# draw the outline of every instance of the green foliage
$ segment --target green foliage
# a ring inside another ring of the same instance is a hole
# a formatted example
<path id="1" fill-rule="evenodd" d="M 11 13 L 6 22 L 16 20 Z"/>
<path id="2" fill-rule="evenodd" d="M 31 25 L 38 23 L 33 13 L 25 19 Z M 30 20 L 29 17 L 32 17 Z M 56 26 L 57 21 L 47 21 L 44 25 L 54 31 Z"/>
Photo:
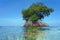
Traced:
<path id="1" fill-rule="evenodd" d="M 40 2 L 38 3 L 33 3 L 29 8 L 22 11 L 23 19 L 27 21 L 29 20 L 32 21 L 37 21 L 42 19 L 46 16 L 49 16 L 51 12 L 55 11 L 51 8 L 48 8 L 47 6 Z"/>
<path id="2" fill-rule="evenodd" d="M 34 15 L 30 17 L 29 20 L 32 21 L 37 21 L 38 17 L 39 16 Z"/>

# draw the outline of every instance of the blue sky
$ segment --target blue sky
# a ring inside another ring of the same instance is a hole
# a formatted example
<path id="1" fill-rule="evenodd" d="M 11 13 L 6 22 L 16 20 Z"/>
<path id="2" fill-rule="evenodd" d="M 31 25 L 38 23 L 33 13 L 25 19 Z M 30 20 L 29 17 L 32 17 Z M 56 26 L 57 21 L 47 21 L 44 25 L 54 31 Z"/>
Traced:
<path id="1" fill-rule="evenodd" d="M 53 26 L 59 26 L 60 24 L 60 5 L 59 7 L 60 3 L 60 0 L 0 0 L 0 26 L 20 26 L 24 24 L 25 22 L 22 17 L 22 15 L 21 11 L 24 9 L 29 7 L 32 3 L 37 2 L 42 2 L 48 6 L 49 7 L 53 8 L 54 10 L 53 14 L 52 12 L 51 15 L 49 17 L 45 17 L 43 20 L 44 23 L 45 21 L 48 25 Z"/>

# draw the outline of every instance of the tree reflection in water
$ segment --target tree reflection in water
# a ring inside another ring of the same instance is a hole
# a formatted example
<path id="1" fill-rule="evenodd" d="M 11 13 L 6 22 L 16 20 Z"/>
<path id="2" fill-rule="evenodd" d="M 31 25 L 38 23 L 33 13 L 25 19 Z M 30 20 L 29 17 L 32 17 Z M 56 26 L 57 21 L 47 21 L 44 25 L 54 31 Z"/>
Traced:
<path id="1" fill-rule="evenodd" d="M 43 40 L 43 38 L 47 35 L 41 30 L 43 29 L 39 30 L 41 29 L 37 27 L 29 27 L 25 29 L 24 36 L 24 40 L 38 40 L 42 39 Z"/>

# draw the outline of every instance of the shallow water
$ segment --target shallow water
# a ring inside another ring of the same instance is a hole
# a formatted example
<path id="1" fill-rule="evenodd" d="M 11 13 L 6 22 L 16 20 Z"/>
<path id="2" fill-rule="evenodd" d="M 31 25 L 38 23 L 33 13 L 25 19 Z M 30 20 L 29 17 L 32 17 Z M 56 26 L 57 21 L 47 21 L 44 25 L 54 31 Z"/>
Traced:
<path id="1" fill-rule="evenodd" d="M 43 30 L 43 29 L 38 30 L 37 28 L 34 28 L 30 29 L 32 28 L 26 29 L 24 27 L 16 26 L 3 26 L 1 27 L 0 28 L 0 40 L 60 40 L 60 28 L 58 27 L 48 27 L 48 28 Z M 49 29 L 49 30 L 48 31 L 48 29 Z M 34 32 L 34 30 L 35 30 L 35 31 Z"/>

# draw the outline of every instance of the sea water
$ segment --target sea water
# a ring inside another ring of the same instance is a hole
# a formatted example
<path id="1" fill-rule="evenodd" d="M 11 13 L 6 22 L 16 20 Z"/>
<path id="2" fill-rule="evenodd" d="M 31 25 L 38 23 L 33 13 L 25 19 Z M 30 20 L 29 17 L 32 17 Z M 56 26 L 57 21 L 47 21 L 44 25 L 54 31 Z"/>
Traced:
<path id="1" fill-rule="evenodd" d="M 0 26 L 0 40 L 28 40 L 26 39 L 31 40 L 33 39 L 29 39 L 29 38 L 33 38 L 29 36 L 29 35 L 33 35 L 31 34 L 29 34 L 28 37 L 27 39 L 27 37 L 24 39 L 25 34 L 23 34 L 27 32 L 24 30 L 27 30 L 23 27 L 17 26 Z M 35 40 L 60 40 L 60 28 L 58 27 L 48 27 L 48 29 L 44 30 L 38 30 L 37 34 L 33 34 L 34 35 L 33 37 L 36 35 Z M 36 33 L 35 31 L 34 33 Z"/>

